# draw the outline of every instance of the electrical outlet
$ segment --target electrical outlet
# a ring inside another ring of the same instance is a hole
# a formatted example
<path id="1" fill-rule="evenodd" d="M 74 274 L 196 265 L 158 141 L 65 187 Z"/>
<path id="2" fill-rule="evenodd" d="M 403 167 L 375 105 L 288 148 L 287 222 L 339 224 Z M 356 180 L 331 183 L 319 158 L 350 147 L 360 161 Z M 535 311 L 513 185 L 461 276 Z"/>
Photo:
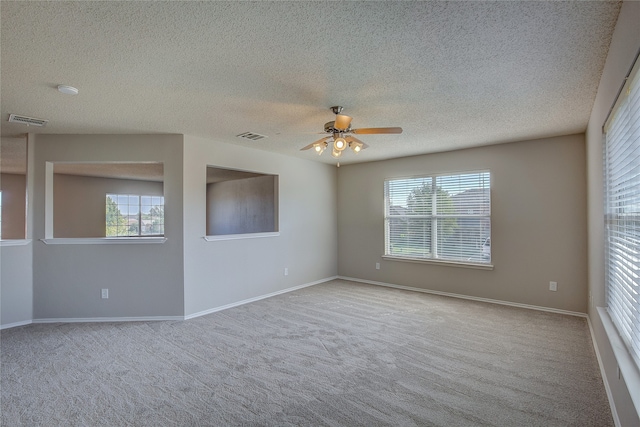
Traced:
<path id="1" fill-rule="evenodd" d="M 549 290 L 552 291 L 557 291 L 557 282 L 553 281 L 550 281 L 549 284 Z"/>
<path id="2" fill-rule="evenodd" d="M 375 265 L 376 269 L 376 270 L 380 270 L 380 263 L 378 262 L 377 261 Z"/>
<path id="3" fill-rule="evenodd" d="M 288 268 L 285 267 L 284 270 L 284 276 L 288 276 L 289 272 L 288 273 Z"/>
<path id="4" fill-rule="evenodd" d="M 107 289 L 101 289 L 101 298 L 104 299 L 108 299 L 109 297 L 109 290 Z"/>

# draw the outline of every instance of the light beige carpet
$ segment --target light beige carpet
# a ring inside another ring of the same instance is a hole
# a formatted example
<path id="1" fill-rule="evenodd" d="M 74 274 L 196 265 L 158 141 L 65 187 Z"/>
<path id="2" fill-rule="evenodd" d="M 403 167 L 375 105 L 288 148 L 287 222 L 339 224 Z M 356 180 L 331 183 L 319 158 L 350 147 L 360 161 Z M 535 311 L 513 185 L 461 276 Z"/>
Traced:
<path id="1" fill-rule="evenodd" d="M 581 318 L 339 281 L 333 281 L 187 321 L 67 324 L 37 324 L 1 331 L 1 418 L 3 426 L 372 426 L 613 426 L 613 422 L 585 318 Z"/>

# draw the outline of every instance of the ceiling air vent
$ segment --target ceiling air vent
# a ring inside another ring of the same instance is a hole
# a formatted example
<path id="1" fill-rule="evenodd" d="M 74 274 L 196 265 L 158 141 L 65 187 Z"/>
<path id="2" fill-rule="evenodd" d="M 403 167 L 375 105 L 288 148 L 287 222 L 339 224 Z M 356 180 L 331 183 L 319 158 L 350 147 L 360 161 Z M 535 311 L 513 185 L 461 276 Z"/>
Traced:
<path id="1" fill-rule="evenodd" d="M 247 139 L 254 141 L 261 140 L 259 139 L 267 138 L 267 136 L 251 132 L 247 132 L 237 135 L 237 137 Z"/>
<path id="2" fill-rule="evenodd" d="M 32 125 L 33 126 L 37 126 L 41 127 L 46 125 L 48 122 L 48 120 L 33 118 L 24 116 L 20 116 L 15 114 L 10 114 L 8 121 L 11 122 L 25 124 L 28 126 Z"/>

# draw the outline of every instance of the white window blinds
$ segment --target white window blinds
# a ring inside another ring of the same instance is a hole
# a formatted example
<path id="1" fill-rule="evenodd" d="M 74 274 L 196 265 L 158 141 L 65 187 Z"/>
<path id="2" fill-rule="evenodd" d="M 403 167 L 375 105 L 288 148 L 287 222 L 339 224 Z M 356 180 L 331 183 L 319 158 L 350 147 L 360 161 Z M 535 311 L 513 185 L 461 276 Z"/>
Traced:
<path id="1" fill-rule="evenodd" d="M 431 259 L 489 264 L 491 260 L 490 181 L 490 173 L 486 171 L 442 176 L 428 176 L 385 180 L 385 255 L 406 258 Z"/>
<path id="2" fill-rule="evenodd" d="M 622 338 L 626 343 L 636 363 L 640 366 L 640 181 L 640 74 L 638 70 L 640 61 L 637 61 L 622 90 L 610 117 L 605 126 L 605 228 L 606 286 L 608 311 Z"/>

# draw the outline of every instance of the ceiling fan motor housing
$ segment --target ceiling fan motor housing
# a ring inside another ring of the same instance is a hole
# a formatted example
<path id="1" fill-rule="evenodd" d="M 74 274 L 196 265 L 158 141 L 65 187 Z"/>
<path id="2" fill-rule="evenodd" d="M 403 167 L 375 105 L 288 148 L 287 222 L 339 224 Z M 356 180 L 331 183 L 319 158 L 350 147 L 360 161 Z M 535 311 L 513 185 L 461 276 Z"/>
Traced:
<path id="1" fill-rule="evenodd" d="M 331 121 L 324 124 L 324 131 L 328 133 L 334 133 L 335 127 L 334 129 L 335 123 L 335 121 Z"/>

